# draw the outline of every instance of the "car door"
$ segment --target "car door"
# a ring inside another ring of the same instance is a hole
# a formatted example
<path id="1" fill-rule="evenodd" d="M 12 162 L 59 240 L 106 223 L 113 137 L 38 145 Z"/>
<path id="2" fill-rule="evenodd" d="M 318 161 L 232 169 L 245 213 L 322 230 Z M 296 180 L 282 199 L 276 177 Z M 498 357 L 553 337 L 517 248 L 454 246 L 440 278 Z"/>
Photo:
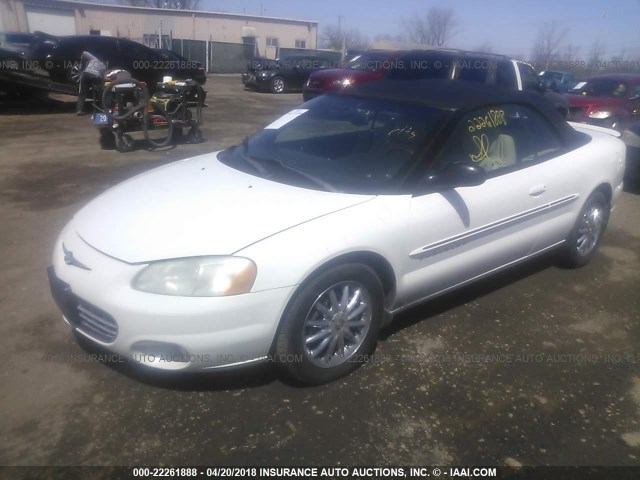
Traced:
<path id="1" fill-rule="evenodd" d="M 302 89 L 304 85 L 313 71 L 319 69 L 320 66 L 319 59 L 312 57 L 303 57 L 296 63 L 295 74 L 294 72 L 295 84 L 290 85 L 293 88 L 298 89 Z"/>
<path id="2" fill-rule="evenodd" d="M 455 163 L 462 162 L 480 167 L 487 178 L 481 185 L 459 187 L 446 187 L 415 194 L 411 200 L 409 241 L 401 291 L 407 292 L 401 303 L 409 304 L 431 296 L 523 258 L 530 254 L 539 242 L 539 229 L 547 212 L 549 201 L 546 183 L 549 174 L 542 161 L 559 152 L 561 142 L 556 138 L 543 139 L 544 145 L 537 143 L 537 139 L 528 137 L 529 112 L 523 107 L 514 105 L 499 105 L 470 112 L 459 119 L 458 124 L 431 166 L 428 175 L 440 175 Z"/>
<path id="3" fill-rule="evenodd" d="M 303 64 L 303 58 L 295 56 L 293 57 L 287 57 L 284 63 L 285 66 L 282 73 L 284 74 L 286 83 L 288 89 L 297 89 L 302 88 L 302 76 L 301 71 Z"/>

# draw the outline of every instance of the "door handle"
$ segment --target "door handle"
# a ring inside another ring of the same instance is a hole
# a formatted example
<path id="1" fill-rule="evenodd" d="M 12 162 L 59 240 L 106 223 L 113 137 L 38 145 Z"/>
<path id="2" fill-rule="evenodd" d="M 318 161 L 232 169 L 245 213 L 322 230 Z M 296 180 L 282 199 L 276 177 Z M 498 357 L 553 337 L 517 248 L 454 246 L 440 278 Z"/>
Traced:
<path id="1" fill-rule="evenodd" d="M 536 197 L 541 195 L 546 192 L 546 185 L 542 184 L 540 184 L 534 186 L 530 188 L 529 193 L 530 196 L 532 196 Z"/>

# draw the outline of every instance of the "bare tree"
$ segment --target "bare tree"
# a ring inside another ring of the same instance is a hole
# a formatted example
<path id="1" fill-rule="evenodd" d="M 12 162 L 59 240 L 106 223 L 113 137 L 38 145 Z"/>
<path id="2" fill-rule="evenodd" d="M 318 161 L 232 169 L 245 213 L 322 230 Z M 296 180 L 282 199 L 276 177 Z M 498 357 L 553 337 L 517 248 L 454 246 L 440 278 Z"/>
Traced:
<path id="1" fill-rule="evenodd" d="M 409 38 L 412 42 L 429 45 L 440 46 L 444 45 L 455 33 L 455 29 L 458 25 L 458 21 L 452 8 L 431 7 L 423 17 L 416 15 L 403 21 L 403 25 Z"/>
<path id="2" fill-rule="evenodd" d="M 563 50 L 561 54 L 561 58 L 563 62 L 568 63 L 575 61 L 578 57 L 580 51 L 580 47 L 572 44 L 568 44 Z"/>
<path id="3" fill-rule="evenodd" d="M 197 9 L 200 0 L 120 0 L 121 3 L 133 6 L 144 7 L 163 8 L 172 9 L 193 10 Z"/>
<path id="4" fill-rule="evenodd" d="M 544 23 L 539 32 L 532 54 L 532 58 L 536 62 L 538 69 L 543 70 L 548 69 L 550 62 L 558 59 L 561 44 L 568 32 L 567 28 L 561 28 L 555 21 Z"/>
<path id="5" fill-rule="evenodd" d="M 369 40 L 367 36 L 362 34 L 357 28 L 341 29 L 335 25 L 328 25 L 321 34 L 321 42 L 324 48 L 329 48 L 337 50 L 341 50 L 343 45 L 343 36 L 344 38 L 344 43 L 347 49 L 365 50 L 369 44 Z"/>

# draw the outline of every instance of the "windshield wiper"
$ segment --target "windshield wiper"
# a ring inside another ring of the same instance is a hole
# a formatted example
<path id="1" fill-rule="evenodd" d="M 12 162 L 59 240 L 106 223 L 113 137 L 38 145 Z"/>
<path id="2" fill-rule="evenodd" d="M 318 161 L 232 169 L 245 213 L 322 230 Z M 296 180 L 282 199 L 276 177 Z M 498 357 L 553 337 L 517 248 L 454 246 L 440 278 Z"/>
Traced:
<path id="1" fill-rule="evenodd" d="M 242 144 L 242 157 L 245 162 L 256 170 L 261 175 L 268 178 L 270 175 L 267 168 L 265 168 L 264 164 L 271 165 L 275 165 L 281 169 L 294 173 L 331 192 L 338 192 L 338 190 L 326 181 L 295 168 L 284 164 L 280 161 L 272 159 L 261 158 L 255 159 L 250 156 L 248 152 L 248 137 L 244 137 Z"/>
<path id="2" fill-rule="evenodd" d="M 268 172 L 261 163 L 251 158 L 248 153 L 248 137 L 245 137 L 242 142 L 242 157 L 243 161 L 252 167 L 261 175 L 268 176 Z"/>
<path id="3" fill-rule="evenodd" d="M 329 191 L 335 193 L 339 191 L 329 183 L 317 177 L 295 168 L 284 164 L 280 161 L 272 159 L 265 159 L 261 161 L 271 164 L 275 164 L 280 168 L 287 171 L 295 173 L 302 177 L 323 188 Z"/>

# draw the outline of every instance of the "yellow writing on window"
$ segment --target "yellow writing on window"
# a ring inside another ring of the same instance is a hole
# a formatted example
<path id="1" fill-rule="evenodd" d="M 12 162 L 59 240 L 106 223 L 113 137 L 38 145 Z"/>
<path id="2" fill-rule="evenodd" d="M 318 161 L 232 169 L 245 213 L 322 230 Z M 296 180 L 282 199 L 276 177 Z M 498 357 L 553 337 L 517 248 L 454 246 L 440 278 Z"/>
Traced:
<path id="1" fill-rule="evenodd" d="M 489 110 L 486 115 L 477 116 L 467 121 L 468 123 L 468 131 L 471 133 L 487 128 L 494 128 L 500 126 L 507 126 L 507 123 L 504 110 Z"/>
<path id="2" fill-rule="evenodd" d="M 482 161 L 488 156 L 489 146 L 489 140 L 486 134 L 483 134 L 479 136 L 473 136 L 473 141 L 476 146 L 479 150 L 477 154 L 471 154 L 469 155 L 472 161 L 477 163 Z"/>

